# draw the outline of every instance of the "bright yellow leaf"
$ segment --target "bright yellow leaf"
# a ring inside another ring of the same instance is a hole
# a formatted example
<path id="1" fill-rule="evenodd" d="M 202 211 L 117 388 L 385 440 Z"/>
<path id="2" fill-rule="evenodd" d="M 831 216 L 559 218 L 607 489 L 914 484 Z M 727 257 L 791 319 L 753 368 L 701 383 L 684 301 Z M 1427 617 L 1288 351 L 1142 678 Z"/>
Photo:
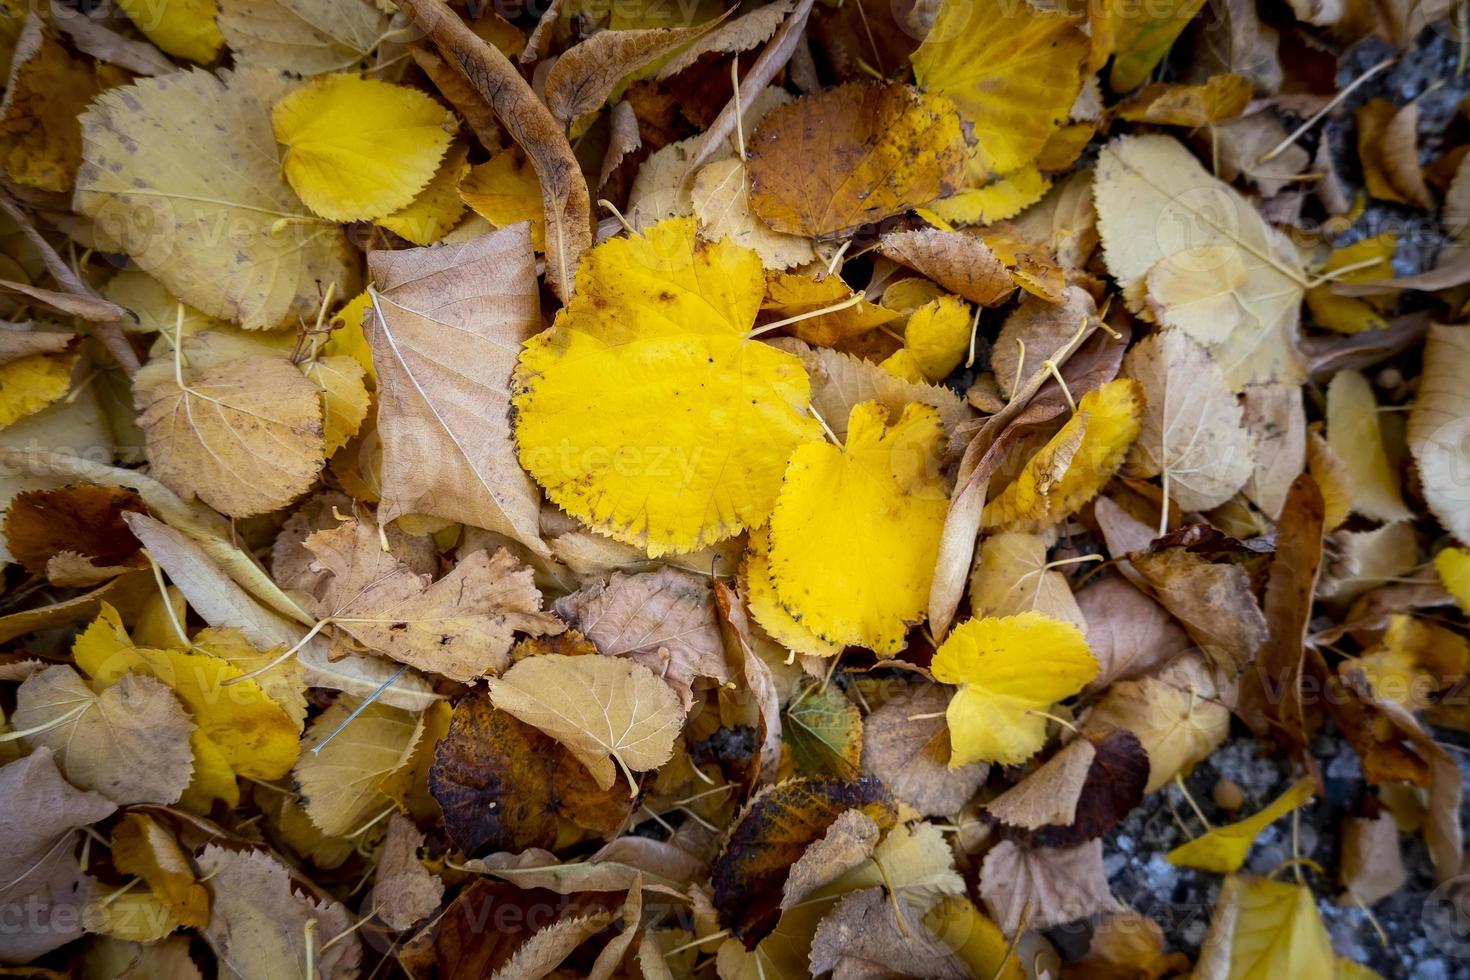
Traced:
<path id="1" fill-rule="evenodd" d="M 1457 547 L 1447 547 L 1438 552 L 1434 559 L 1434 565 L 1440 579 L 1446 590 L 1451 594 L 1462 611 L 1470 615 L 1470 551 Z"/>
<path id="2" fill-rule="evenodd" d="M 1089 40 L 1072 17 L 1001 0 L 945 0 L 923 43 L 912 56 L 918 86 L 954 99 L 976 142 L 967 165 L 966 186 L 980 187 L 1032 164 L 1050 136 L 1066 121 L 1082 85 L 1082 65 L 1088 54 Z M 941 207 L 934 210 L 951 221 Z"/>
<path id="3" fill-rule="evenodd" d="M 75 348 L 69 351 L 52 354 L 32 354 L 0 365 L 0 429 L 39 411 L 67 394 L 71 386 L 71 378 L 79 357 L 79 350 Z"/>
<path id="4" fill-rule="evenodd" d="M 916 383 L 924 383 L 928 380 L 913 353 L 906 348 L 901 348 L 879 363 L 879 367 L 895 377 L 907 382 Z"/>
<path id="5" fill-rule="evenodd" d="M 803 445 L 792 454 L 770 524 L 770 574 L 779 602 L 802 626 L 829 643 L 862 646 L 889 657 L 903 651 L 907 627 L 923 619 L 948 502 L 940 466 L 944 435 L 939 416 L 933 407 L 911 402 L 892 426 L 886 426 L 887 409 L 875 401 L 854 405 L 849 417 L 845 447 L 822 442 Z"/>
<path id="6" fill-rule="evenodd" d="M 1312 779 L 1301 779 L 1265 807 L 1249 817 L 1228 825 L 1214 828 L 1207 833 L 1175 848 L 1168 853 L 1167 858 L 1172 864 L 1224 874 L 1233 873 L 1242 866 L 1253 843 L 1263 830 L 1278 819 L 1306 804 L 1312 798 L 1314 785 Z"/>
<path id="7" fill-rule="evenodd" d="M 335 222 L 381 218 L 408 206 L 433 178 L 458 126 L 452 113 L 418 90 L 348 74 L 331 74 L 314 79 L 279 100 L 271 113 L 276 140 L 287 147 L 283 160 L 284 175 L 304 203 L 318 214 Z"/>
<path id="8" fill-rule="evenodd" d="M 1413 516 L 1403 502 L 1398 472 L 1389 458 L 1378 416 L 1378 406 L 1371 384 L 1361 372 L 1342 369 L 1333 378 L 1327 390 L 1327 444 L 1346 468 L 1351 488 L 1353 510 L 1370 518 L 1383 521 L 1407 520 Z"/>
<path id="9" fill-rule="evenodd" d="M 376 386 L 376 376 L 371 350 L 363 329 L 364 316 L 372 306 L 371 296 L 365 289 L 343 306 L 332 319 L 333 329 L 322 349 L 326 356 L 344 355 L 352 357 L 362 366 L 371 385 Z"/>
<path id="10" fill-rule="evenodd" d="M 525 343 L 514 378 L 515 434 L 522 464 L 559 507 L 609 536 L 646 549 L 651 556 L 694 550 L 765 523 L 772 511 L 791 450 L 821 437 L 820 424 L 806 413 L 811 384 L 799 358 L 749 337 L 765 287 L 758 254 L 726 242 L 697 241 L 692 217 L 664 221 L 640 235 L 610 240 L 584 255 L 572 301 L 560 311 L 552 327 Z"/>
<path id="11" fill-rule="evenodd" d="M 958 297 L 945 294 L 914 311 L 907 322 L 904 335 L 905 345 L 927 380 L 934 382 L 942 381 L 962 362 L 968 352 L 971 338 L 971 315 L 968 305 Z"/>
<path id="12" fill-rule="evenodd" d="M 1470 672 L 1470 643 L 1456 632 L 1404 613 L 1391 614 L 1380 644 L 1367 653 L 1343 663 L 1340 670 L 1351 668 L 1362 673 L 1377 698 L 1396 703 L 1415 711 L 1431 707 L 1442 689 L 1450 686 Z"/>
<path id="13" fill-rule="evenodd" d="M 167 54 L 190 60 L 203 65 L 214 61 L 225 41 L 215 21 L 219 12 L 216 0 L 119 0 L 118 5 L 143 34 Z"/>
<path id="14" fill-rule="evenodd" d="M 1141 386 L 1132 379 L 1117 379 L 1083 396 L 1075 413 L 1062 428 L 1028 463 L 1011 484 L 985 507 L 983 518 L 986 527 L 1002 526 L 1010 530 L 1038 530 L 1066 518 L 1095 496 L 1114 474 L 1139 433 L 1145 401 Z"/>
<path id="15" fill-rule="evenodd" d="M 427 186 L 405 207 L 377 220 L 376 224 L 417 245 L 426 246 L 438 242 L 458 223 L 465 210 L 465 205 L 459 194 L 459 184 L 469 169 L 467 159 L 468 145 L 458 140 L 450 149 Z"/>
<path id="16" fill-rule="evenodd" d="M 832 656 L 842 651 L 842 645 L 821 639 L 800 623 L 781 605 L 770 577 L 770 537 L 769 526 L 751 530 L 743 567 L 743 594 L 750 612 L 761 627 L 774 640 L 786 649 L 802 654 L 817 656 Z"/>
<path id="17" fill-rule="evenodd" d="M 1388 325 L 1385 314 L 1392 311 L 1398 300 L 1399 291 L 1366 297 L 1344 297 L 1333 292 L 1330 283 L 1307 290 L 1305 296 L 1308 307 L 1317 325 L 1339 333 L 1350 334 L 1384 328 Z M 1355 283 L 1394 277 L 1392 261 L 1397 243 L 1397 235 L 1390 232 L 1361 240 L 1332 252 L 1322 271 L 1324 275 L 1333 275 L 1333 282 Z"/>
<path id="18" fill-rule="evenodd" d="M 458 194 L 470 208 L 499 228 L 523 221 L 531 222 L 531 237 L 533 248 L 538 252 L 544 250 L 544 210 L 539 182 L 534 170 L 520 151 L 513 149 L 496 154 L 489 161 L 471 168 L 458 185 Z"/>
<path id="19" fill-rule="evenodd" d="M 1041 199 L 1052 184 L 1035 166 L 1027 166 L 981 188 L 967 188 L 951 196 L 933 203 L 931 207 L 936 216 L 960 225 L 984 225 L 1012 218 Z"/>
<path id="20" fill-rule="evenodd" d="M 996 980 L 1024 980 L 1027 974 L 1004 934 L 995 922 L 981 913 L 967 897 L 957 895 L 944 897 L 925 914 L 923 921 L 925 926 L 968 967 L 971 975 Z"/>
<path id="21" fill-rule="evenodd" d="M 1057 702 L 1078 692 L 1096 676 L 1099 666 L 1080 630 L 1074 624 L 1061 622 L 1032 611 L 1013 616 L 972 619 L 955 628 L 936 653 L 930 666 L 935 680 L 961 688 L 948 705 L 947 718 L 952 746 L 951 768 L 978 761 L 992 761 L 1010 765 L 1024 763 L 1045 744 L 1047 719 L 1040 714 Z"/>
<path id="22" fill-rule="evenodd" d="M 241 676 L 242 671 L 227 661 L 205 653 L 134 647 L 115 609 L 104 603 L 99 616 L 76 641 L 72 651 L 77 665 L 90 676 L 99 690 L 110 686 L 129 671 L 154 677 L 171 687 L 195 720 L 196 782 L 210 773 L 215 758 L 235 773 L 265 780 L 277 779 L 289 772 L 298 755 L 297 728 L 282 708 L 252 679 L 224 686 L 224 681 Z M 208 743 L 201 754 L 201 742 Z"/>
<path id="23" fill-rule="evenodd" d="M 370 403 L 370 396 L 364 381 L 365 373 L 363 367 L 354 357 L 343 355 L 330 355 L 300 365 L 303 373 L 320 388 L 323 402 L 323 435 L 326 455 L 330 456 L 345 445 L 359 430 L 366 418 Z"/>
<path id="24" fill-rule="evenodd" d="M 1211 925 L 1194 976 L 1238 980 L 1276 980 L 1280 978 L 1328 978 L 1334 975 L 1335 960 L 1331 943 L 1318 911 L 1316 899 L 1309 887 L 1257 877 L 1230 875 L 1222 887 Z"/>

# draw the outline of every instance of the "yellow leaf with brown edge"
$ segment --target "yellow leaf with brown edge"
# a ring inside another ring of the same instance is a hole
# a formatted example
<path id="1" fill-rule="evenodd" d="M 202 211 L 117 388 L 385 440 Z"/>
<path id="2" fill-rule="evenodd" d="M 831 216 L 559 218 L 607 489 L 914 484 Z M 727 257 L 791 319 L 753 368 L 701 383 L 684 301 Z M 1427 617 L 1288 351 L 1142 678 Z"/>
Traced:
<path id="1" fill-rule="evenodd" d="M 462 200 L 474 211 L 499 228 L 523 221 L 530 221 L 532 247 L 539 252 L 544 250 L 545 213 L 541 203 L 541 188 L 535 172 L 520 150 L 510 149 L 496 154 L 487 162 L 474 166 L 459 181 L 458 192 Z"/>
<path id="2" fill-rule="evenodd" d="M 780 645 L 799 654 L 817 656 L 833 656 L 841 652 L 843 645 L 825 640 L 817 636 L 791 615 L 780 602 L 770 576 L 770 533 L 768 525 L 750 531 L 747 551 L 741 568 L 742 586 L 741 592 L 752 615 L 763 630 Z"/>
<path id="3" fill-rule="evenodd" d="M 889 425 L 887 408 L 876 402 L 864 402 L 852 407 L 844 446 L 810 442 L 792 454 L 770 523 L 770 575 L 779 602 L 801 625 L 831 644 L 864 646 L 883 656 L 894 656 L 904 648 L 908 627 L 923 619 L 948 501 L 940 464 L 944 436 L 938 413 L 932 406 L 912 403 Z"/>
<path id="4" fill-rule="evenodd" d="M 1142 385 L 1131 379 L 1116 379 L 1082 396 L 1075 413 L 1052 439 L 1030 459 L 1010 485 L 984 507 L 983 522 L 985 527 L 1002 527 L 1009 530 L 1037 530 L 1057 523 L 1077 510 L 1098 493 L 1118 469 L 1141 430 L 1141 420 L 1145 405 Z"/>
<path id="5" fill-rule="evenodd" d="M 1076 624 L 1057 621 L 1034 611 L 1011 616 L 971 619 L 955 628 L 936 653 L 930 668 L 936 680 L 960 687 L 946 710 L 952 746 L 951 769 L 976 761 L 990 761 L 1010 765 L 1023 763 L 1043 747 L 1046 739 L 1047 713 L 1055 703 L 1082 690 L 1097 674 L 1098 664 Z"/>
<path id="6" fill-rule="evenodd" d="M 1265 828 L 1283 816 L 1305 805 L 1313 796 L 1314 782 L 1309 778 L 1299 780 L 1264 808 L 1244 819 L 1227 825 L 1213 828 L 1204 834 L 1176 847 L 1167 854 L 1168 861 L 1177 866 L 1194 868 L 1227 875 L 1239 870 L 1256 839 Z"/>
<path id="7" fill-rule="evenodd" d="M 903 85 L 884 86 L 850 82 L 771 110 L 750 138 L 750 203 L 757 215 L 776 232 L 819 238 L 838 235 L 944 197 L 958 189 L 963 171 L 964 146 L 959 117 L 950 100 Z"/>
<path id="8" fill-rule="evenodd" d="M 1400 294 L 1396 291 L 1364 297 L 1346 297 L 1333 292 L 1330 285 L 1325 284 L 1308 289 L 1305 296 L 1310 315 L 1318 326 L 1343 334 L 1352 334 L 1388 327 L 1386 315 L 1394 309 Z M 1332 277 L 1334 282 L 1355 283 L 1394 277 L 1392 261 L 1397 247 L 1397 235 L 1391 231 L 1333 250 L 1322 270 L 1323 275 Z"/>

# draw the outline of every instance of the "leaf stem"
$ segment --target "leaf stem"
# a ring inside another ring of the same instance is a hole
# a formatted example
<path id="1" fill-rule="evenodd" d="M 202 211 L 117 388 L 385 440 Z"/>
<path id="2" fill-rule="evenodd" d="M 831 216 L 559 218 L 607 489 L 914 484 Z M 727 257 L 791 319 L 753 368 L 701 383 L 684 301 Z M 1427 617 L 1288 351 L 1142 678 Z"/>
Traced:
<path id="1" fill-rule="evenodd" d="M 846 309 L 864 302 L 864 297 L 860 294 L 855 294 L 844 301 L 763 325 L 754 329 L 746 335 L 746 339 L 752 339 L 768 332 L 799 322 Z"/>

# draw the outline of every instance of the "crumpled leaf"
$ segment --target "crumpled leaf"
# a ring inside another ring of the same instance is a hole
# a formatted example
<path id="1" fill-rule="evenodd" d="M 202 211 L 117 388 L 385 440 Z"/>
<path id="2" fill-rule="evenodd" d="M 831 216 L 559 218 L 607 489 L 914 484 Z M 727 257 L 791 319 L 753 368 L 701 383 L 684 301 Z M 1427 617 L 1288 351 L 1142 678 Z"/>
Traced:
<path id="1" fill-rule="evenodd" d="M 936 680 L 961 687 L 950 702 L 946 713 L 953 745 L 951 768 L 980 760 L 1012 764 L 1021 764 L 1041 748 L 1046 739 L 1046 719 L 1036 712 L 1046 712 L 1056 702 L 1081 690 L 1096 674 L 1098 666 L 1078 628 L 1032 611 L 1014 616 L 968 620 L 955 628 L 936 653 L 930 668 Z"/>
<path id="2" fill-rule="evenodd" d="M 531 571 L 506 550 L 472 552 L 439 581 L 429 581 L 381 547 L 376 530 L 353 519 L 332 530 L 316 531 L 304 543 L 330 577 L 315 607 L 322 617 L 371 651 L 385 654 L 400 662 L 465 683 L 506 668 L 515 631 L 538 635 L 560 632 L 564 627 L 554 616 L 540 610 L 541 598 Z"/>
<path id="3" fill-rule="evenodd" d="M 240 69 L 216 76 L 197 69 L 140 81 L 104 92 L 83 116 L 84 162 L 78 175 L 75 207 L 95 222 L 97 233 L 115 249 L 123 251 L 182 301 L 206 313 L 256 330 L 314 317 L 322 289 L 335 284 L 337 296 L 357 293 L 356 261 L 341 230 L 309 214 L 281 175 L 268 110 L 289 84 L 264 72 Z M 235 167 L 219 168 L 220 160 L 235 160 Z"/>
<path id="4" fill-rule="evenodd" d="M 727 242 L 712 245 L 695 240 L 693 219 L 663 221 L 643 235 L 609 241 L 591 251 L 579 271 L 577 294 L 549 329 L 526 343 L 515 375 L 515 434 L 522 464 L 562 509 L 618 540 L 645 547 L 651 556 L 696 549 L 765 522 L 770 514 L 790 450 L 820 436 L 820 425 L 804 413 L 810 390 L 805 372 L 796 358 L 747 338 L 764 290 L 758 255 Z"/>
<path id="5" fill-rule="evenodd" d="M 1311 891 L 1307 886 L 1248 876 L 1231 875 L 1224 880 L 1196 970 L 1200 975 L 1236 980 L 1276 976 L 1335 976 L 1333 949 Z"/>
<path id="6" fill-rule="evenodd" d="M 378 864 L 370 900 L 378 915 L 391 928 L 400 930 L 408 928 L 437 909 L 443 897 L 444 882 L 429 871 L 418 858 L 417 852 L 424 842 L 424 836 L 407 817 L 395 813 L 390 819 Z"/>
<path id="7" fill-rule="evenodd" d="M 218 958 L 221 975 L 242 980 L 260 980 L 309 974 L 328 980 L 344 980 L 356 976 L 362 955 L 360 941 L 350 930 L 354 920 L 346 908 L 331 899 L 313 900 L 292 889 L 291 871 L 265 851 L 232 851 L 209 843 L 197 859 L 212 895 L 212 918 L 202 934 Z M 319 941 L 312 944 L 306 926 L 313 920 Z M 340 936 L 341 940 L 326 947 L 324 940 Z"/>
<path id="8" fill-rule="evenodd" d="M 860 809 L 851 809 L 843 812 L 828 826 L 822 836 L 804 850 L 791 868 L 782 889 L 781 910 L 785 912 L 796 906 L 810 895 L 846 874 L 870 858 L 881 836 L 878 825 Z"/>
<path id="9" fill-rule="evenodd" d="M 1103 867 L 1101 840 L 1094 840 L 1078 846 L 1064 849 L 1027 848 L 1010 841 L 999 842 L 986 856 L 980 874 L 980 894 L 988 911 L 1005 934 L 1013 936 L 1022 929 L 1044 929 L 1121 907 L 1109 889 Z"/>
<path id="10" fill-rule="evenodd" d="M 351 836 L 369 819 L 377 817 L 386 806 L 401 797 L 406 787 L 405 771 L 423 729 L 422 717 L 376 702 L 367 705 L 344 729 L 322 744 L 360 704 L 357 698 L 343 697 L 315 718 L 307 731 L 300 759 L 293 771 L 293 780 L 300 788 L 306 813 L 321 832 L 329 836 Z"/>
<path id="11" fill-rule="evenodd" d="M 177 802 L 191 780 L 194 755 L 189 742 L 195 725 L 166 685 L 149 676 L 125 675 L 117 683 L 95 694 L 71 666 L 58 664 L 37 672 L 18 687 L 11 725 L 18 730 L 43 729 L 23 739 L 26 748 L 49 747 L 69 782 L 84 790 L 94 790 L 121 805 L 145 802 L 169 804 Z"/>
<path id="12" fill-rule="evenodd" d="M 837 235 L 946 196 L 958 188 L 963 166 L 963 141 L 953 104 L 941 96 L 928 95 L 909 86 L 848 83 L 773 109 L 750 137 L 750 200 L 756 214 L 776 232 L 820 238 Z M 810 166 L 813 159 L 825 160 L 824 166 Z"/>
<path id="13" fill-rule="evenodd" d="M 1301 779 L 1269 804 L 1247 818 L 1224 826 L 1218 827 L 1171 850 L 1167 856 L 1170 863 L 1184 867 L 1191 867 L 1222 874 L 1230 874 L 1240 870 L 1255 840 L 1265 828 L 1283 816 L 1305 805 L 1313 796 L 1314 784 L 1311 779 Z"/>
<path id="14" fill-rule="evenodd" d="M 952 768 L 950 734 L 943 715 L 950 699 L 948 692 L 936 684 L 911 685 L 903 695 L 891 698 L 865 718 L 861 771 L 879 778 L 895 797 L 924 816 L 953 816 L 984 782 L 991 766 L 979 761 Z"/>
<path id="15" fill-rule="evenodd" d="M 684 719 L 676 694 L 654 674 L 636 662 L 621 658 L 549 654 L 521 660 L 503 675 L 488 682 L 494 705 L 562 742 L 588 770 L 601 789 L 610 789 L 620 768 L 636 794 L 635 772 L 657 768 L 669 759 Z"/>
<path id="16" fill-rule="evenodd" d="M 1234 670 L 1251 661 L 1268 636 L 1268 624 L 1252 589 L 1248 574 L 1238 565 L 1227 562 L 1214 562 L 1181 546 L 1170 546 L 1146 553 L 1129 555 L 1130 563 L 1156 600 L 1178 619 L 1190 636 L 1211 660 Z"/>
<path id="17" fill-rule="evenodd" d="M 912 405 L 889 427 L 886 408 L 876 403 L 863 403 L 853 408 L 842 449 L 823 443 L 811 443 L 793 452 L 770 524 L 770 576 L 778 600 L 800 625 L 828 643 L 866 646 L 881 655 L 893 656 L 903 649 L 908 625 L 922 620 L 947 503 L 937 465 L 942 436 L 938 413 L 928 406 Z"/>
<path id="18" fill-rule="evenodd" d="M 1424 496 L 1431 511 L 1462 544 L 1470 544 L 1470 498 L 1464 491 L 1465 434 L 1470 414 L 1470 398 L 1459 381 L 1470 368 L 1470 332 L 1455 327 L 1436 325 L 1431 327 L 1424 348 L 1424 368 L 1409 419 L 1407 442 L 1417 463 Z"/>
<path id="19" fill-rule="evenodd" d="M 1241 490 L 1253 472 L 1255 460 L 1239 403 L 1205 349 L 1179 329 L 1167 329 L 1150 335 L 1126 354 L 1122 371 L 1142 384 L 1147 403 L 1139 437 L 1130 451 L 1129 466 L 1138 476 L 1151 477 L 1163 474 L 1163 488 L 1181 510 L 1208 510 L 1225 502 Z"/>
<path id="20" fill-rule="evenodd" d="M 347 73 L 321 76 L 294 90 L 275 103 L 270 116 L 276 141 L 287 148 L 281 161 L 285 176 L 305 204 L 322 217 L 341 222 L 383 217 L 408 205 L 429 183 L 449 146 L 458 122 L 423 92 Z"/>

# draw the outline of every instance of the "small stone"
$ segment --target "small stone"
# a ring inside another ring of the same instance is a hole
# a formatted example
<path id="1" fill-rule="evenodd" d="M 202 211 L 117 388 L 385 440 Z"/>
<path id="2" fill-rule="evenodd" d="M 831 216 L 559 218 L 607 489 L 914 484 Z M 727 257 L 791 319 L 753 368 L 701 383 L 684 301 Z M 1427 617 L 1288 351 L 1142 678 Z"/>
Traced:
<path id="1" fill-rule="evenodd" d="M 1216 782 L 1212 790 L 1213 799 L 1217 806 L 1229 812 L 1235 812 L 1243 806 L 1245 801 L 1244 793 L 1240 786 L 1231 779 L 1221 776 Z"/>

